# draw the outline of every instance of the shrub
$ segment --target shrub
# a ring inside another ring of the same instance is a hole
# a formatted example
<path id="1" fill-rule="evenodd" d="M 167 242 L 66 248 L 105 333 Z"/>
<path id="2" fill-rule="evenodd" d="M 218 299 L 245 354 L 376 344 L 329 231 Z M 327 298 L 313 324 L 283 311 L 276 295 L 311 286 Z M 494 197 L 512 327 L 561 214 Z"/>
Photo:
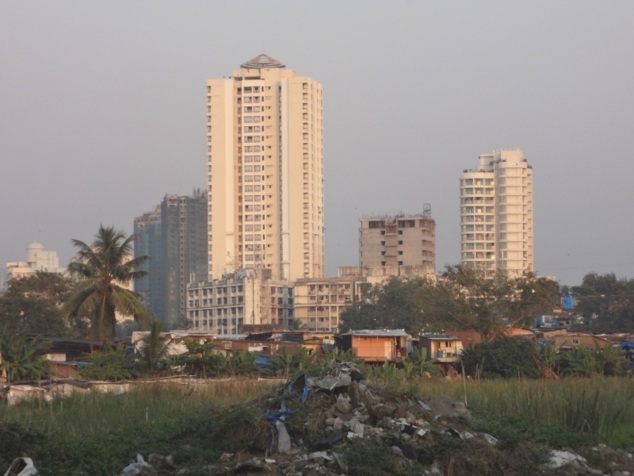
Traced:
<path id="1" fill-rule="evenodd" d="M 217 344 L 213 342 L 200 343 L 193 340 L 185 340 L 185 344 L 187 348 L 187 353 L 175 357 L 175 365 L 184 365 L 186 373 L 200 377 L 212 377 L 227 374 L 227 358 L 216 350 Z"/>
<path id="2" fill-rule="evenodd" d="M 477 377 L 493 378 L 497 377 L 508 378 L 520 377 L 539 378 L 541 374 L 539 353 L 533 342 L 505 336 L 501 336 L 490 342 L 484 342 L 464 351 L 461 358 L 461 362 L 468 374 Z"/>
<path id="3" fill-rule="evenodd" d="M 125 351 L 107 350 L 102 352 L 96 352 L 91 355 L 89 365 L 79 370 L 79 374 L 85 378 L 95 380 L 104 380 L 113 381 L 126 380 L 138 376 L 134 368 L 134 364 L 128 357 Z"/>
<path id="4" fill-rule="evenodd" d="M 22 381 L 37 380 L 47 375 L 49 371 L 47 363 L 41 354 L 44 350 L 44 348 L 34 343 L 21 334 L 12 334 L 5 331 L 0 336 L 0 354 L 2 358 L 0 361 L 0 373 L 6 371 L 9 383 L 14 383 Z"/>

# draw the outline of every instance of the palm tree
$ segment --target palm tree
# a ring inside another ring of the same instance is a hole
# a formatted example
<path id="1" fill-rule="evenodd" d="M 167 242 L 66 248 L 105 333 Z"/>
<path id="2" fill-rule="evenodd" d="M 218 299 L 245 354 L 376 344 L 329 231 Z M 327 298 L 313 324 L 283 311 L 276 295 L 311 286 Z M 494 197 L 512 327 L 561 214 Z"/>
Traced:
<path id="1" fill-rule="evenodd" d="M 143 345 L 139 352 L 139 358 L 146 368 L 151 372 L 156 371 L 160 360 L 168 356 L 169 354 L 169 342 L 164 341 L 162 337 L 162 327 L 161 323 L 157 321 L 153 321 L 151 325 L 149 334 L 142 339 Z"/>
<path id="2" fill-rule="evenodd" d="M 149 258 L 145 256 L 129 259 L 132 248 L 133 234 L 126 238 L 124 234 L 113 227 L 106 228 L 101 225 L 91 246 L 79 240 L 72 239 L 73 245 L 78 248 L 77 256 L 68 267 L 70 273 L 81 279 L 79 289 L 67 302 L 65 308 L 71 317 L 86 315 L 91 319 L 91 335 L 94 340 L 104 343 L 113 342 L 116 323 L 116 312 L 126 315 L 133 315 L 135 320 L 142 325 L 147 325 L 151 319 L 149 312 L 141 301 L 140 295 L 124 287 L 134 279 L 144 276 L 147 272 L 136 269 Z"/>

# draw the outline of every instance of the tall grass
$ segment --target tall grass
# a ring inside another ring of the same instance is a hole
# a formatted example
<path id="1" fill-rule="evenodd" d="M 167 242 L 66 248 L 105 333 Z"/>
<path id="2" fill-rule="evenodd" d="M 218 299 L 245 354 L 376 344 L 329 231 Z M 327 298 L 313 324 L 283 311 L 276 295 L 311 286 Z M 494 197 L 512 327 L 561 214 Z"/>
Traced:
<path id="1" fill-rule="evenodd" d="M 529 438 L 546 443 L 560 446 L 601 442 L 634 449 L 634 379 L 630 377 L 608 377 L 596 375 L 590 378 L 566 378 L 558 380 L 532 379 L 504 379 L 470 380 L 464 386 L 461 380 L 450 381 L 408 376 L 402 371 L 392 366 L 372 368 L 371 375 L 388 393 L 395 395 L 409 394 L 417 397 L 428 398 L 438 394 L 446 394 L 460 401 L 465 401 L 472 414 L 490 431 L 499 430 L 508 435 L 515 433 L 516 438 Z"/>
<path id="2" fill-rule="evenodd" d="M 630 378 L 619 378 L 597 376 L 590 378 L 568 378 L 559 380 L 511 379 L 469 381 L 466 386 L 468 406 L 476 417 L 490 421 L 505 421 L 518 424 L 524 423 L 534 427 L 551 428 L 553 432 L 564 429 L 573 434 L 588 436 L 590 440 L 623 445 L 634 445 L 634 380 Z M 461 382 L 426 381 L 422 383 L 418 390 L 423 394 L 446 393 L 459 400 L 463 400 L 465 392 Z"/>
<path id="3" fill-rule="evenodd" d="M 15 454 L 0 454 L 0 475 L 11 458 L 23 455 L 32 457 L 40 474 L 44 476 L 64 474 L 73 475 L 116 475 L 139 453 L 146 456 L 150 453 L 171 454 L 177 446 L 185 448 L 184 459 L 193 464 L 215 461 L 225 446 L 236 446 L 241 435 L 229 437 L 234 428 L 253 428 L 262 417 L 250 402 L 270 393 L 280 383 L 253 379 L 252 380 L 197 381 L 186 384 L 170 382 L 151 383 L 134 385 L 129 392 L 117 395 L 95 391 L 79 393 L 47 403 L 40 400 L 31 400 L 12 406 L 0 406 L 0 445 L 14 433 L 22 439 L 12 446 Z M 235 409 L 228 408 L 237 404 L 243 404 Z"/>
<path id="4" fill-rule="evenodd" d="M 17 423 L 26 430 L 49 435 L 62 434 L 66 437 L 85 437 L 107 432 L 109 428 L 118 428 L 136 424 L 141 425 L 175 419 L 181 416 L 213 410 L 218 411 L 237 403 L 244 403 L 271 392 L 272 388 L 280 385 L 274 381 L 249 379 L 199 380 L 200 381 L 139 383 L 135 385 L 128 392 L 116 395 L 98 391 L 78 393 L 62 398 L 57 398 L 49 403 L 34 399 L 14 406 L 0 406 L 0 421 Z"/>

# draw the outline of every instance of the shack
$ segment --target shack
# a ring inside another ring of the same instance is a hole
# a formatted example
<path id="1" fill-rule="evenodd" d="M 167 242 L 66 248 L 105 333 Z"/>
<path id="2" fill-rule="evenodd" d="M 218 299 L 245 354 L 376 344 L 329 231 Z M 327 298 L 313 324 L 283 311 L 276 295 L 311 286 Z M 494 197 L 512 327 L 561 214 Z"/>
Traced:
<path id="1" fill-rule="evenodd" d="M 581 347 L 597 350 L 610 346 L 610 342 L 605 338 L 590 334 L 580 333 L 568 333 L 563 335 L 558 335 L 551 337 L 555 347 L 561 350 L 574 349 Z"/>
<path id="2" fill-rule="evenodd" d="M 419 346 L 427 350 L 427 359 L 437 362 L 444 363 L 453 363 L 457 362 L 464 348 L 462 339 L 458 337 L 445 335 L 420 335 Z"/>
<path id="3" fill-rule="evenodd" d="M 170 330 L 172 331 L 161 332 L 160 335 L 161 340 L 168 345 L 168 349 L 167 354 L 171 356 L 183 354 L 187 352 L 186 341 L 191 340 L 199 342 L 201 344 L 216 339 L 216 333 L 207 331 L 185 330 Z M 135 353 L 141 351 L 145 345 L 145 338 L 150 335 L 150 331 L 133 331 L 131 339 L 131 343 L 134 348 Z"/>
<path id="4" fill-rule="evenodd" d="M 369 362 L 376 362 L 397 361 L 407 356 L 412 349 L 411 336 L 402 329 L 389 329 L 381 330 L 373 329 L 367 330 L 355 330 L 335 336 L 336 346 L 341 350 L 350 350 L 357 356 Z"/>

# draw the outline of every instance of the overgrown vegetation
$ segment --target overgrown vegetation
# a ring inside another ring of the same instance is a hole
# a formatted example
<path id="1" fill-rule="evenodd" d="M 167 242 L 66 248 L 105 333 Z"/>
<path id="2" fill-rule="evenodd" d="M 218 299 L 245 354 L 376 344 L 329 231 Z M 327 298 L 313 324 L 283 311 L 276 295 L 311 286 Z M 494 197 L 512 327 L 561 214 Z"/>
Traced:
<path id="1" fill-rule="evenodd" d="M 58 273 L 38 271 L 34 275 L 9 280 L 7 289 L 0 293 L 0 321 L 7 332 L 14 333 L 47 336 L 71 336 L 77 338 L 83 338 L 87 337 L 88 322 L 81 316 L 70 317 L 62 311 L 62 306 L 74 292 L 78 284 L 75 280 Z"/>
<path id="2" fill-rule="evenodd" d="M 577 301 L 576 311 L 585 318 L 585 324 L 580 329 L 599 333 L 606 332 L 634 332 L 634 279 L 618 278 L 613 272 L 601 275 L 596 273 L 588 273 L 583 278 L 581 285 L 573 287 L 571 291 Z"/>
<path id="3" fill-rule="evenodd" d="M 93 353 L 89 360 L 88 365 L 80 369 L 79 373 L 81 377 L 92 380 L 113 381 L 127 380 L 140 375 L 138 369 L 131 357 L 127 356 L 125 351 L 112 349 L 107 351 Z"/>
<path id="4" fill-rule="evenodd" d="M 48 366 L 42 355 L 44 348 L 31 340 L 27 340 L 22 334 L 13 334 L 5 329 L 0 334 L 0 374 L 5 372 L 9 383 L 17 383 L 25 381 L 36 380 L 42 378 L 48 374 Z"/>
<path id="5" fill-rule="evenodd" d="M 465 368 L 467 374 L 474 378 L 510 378 L 514 377 L 535 378 L 546 377 L 544 378 L 601 375 L 611 376 L 625 375 L 627 363 L 621 350 L 611 347 L 595 350 L 582 346 L 575 349 L 557 351 L 551 342 L 546 341 L 536 343 L 532 341 L 501 336 L 491 341 L 478 344 L 464 351 L 461 357 L 461 363 Z"/>
<path id="6" fill-rule="evenodd" d="M 60 474 L 79 475 L 116 475 L 139 453 L 147 455 L 152 452 L 173 453 L 176 459 L 195 466 L 216 460 L 223 451 L 237 451 L 244 443 L 245 435 L 237 434 L 236 427 L 253 429 L 262 416 L 253 412 L 250 402 L 270 393 L 275 383 L 237 380 L 233 381 L 201 381 L 191 384 L 140 384 L 128 393 L 121 395 L 104 394 L 99 392 L 79 393 L 44 405 L 39 401 L 32 401 L 9 407 L 0 407 L 0 443 L 3 449 L 0 471 L 4 472 L 11 459 L 26 454 L 37 462 L 38 474 L 55 476 Z"/>

